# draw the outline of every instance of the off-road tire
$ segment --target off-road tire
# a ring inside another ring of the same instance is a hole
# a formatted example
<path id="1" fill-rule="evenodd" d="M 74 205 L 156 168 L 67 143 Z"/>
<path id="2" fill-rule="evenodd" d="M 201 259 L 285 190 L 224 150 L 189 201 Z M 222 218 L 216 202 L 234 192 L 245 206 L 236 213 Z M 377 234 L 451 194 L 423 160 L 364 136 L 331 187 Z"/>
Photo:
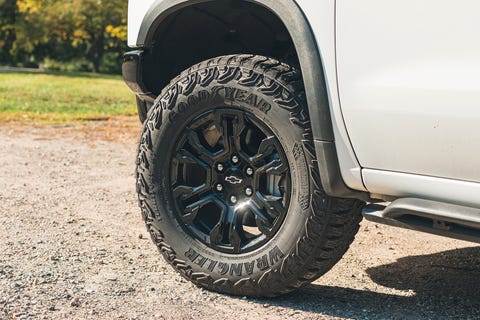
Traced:
<path id="1" fill-rule="evenodd" d="M 317 164 L 302 80 L 299 70 L 271 58 L 252 55 L 230 55 L 204 61 L 183 72 L 162 91 L 148 114 L 139 143 L 136 176 L 137 189 L 142 215 L 152 239 L 166 260 L 184 277 L 198 285 L 215 291 L 242 296 L 268 297 L 284 294 L 316 279 L 332 268 L 348 248 L 358 230 L 363 203 L 359 200 L 331 198 L 322 189 Z M 245 253 L 226 253 L 213 249 L 190 234 L 178 218 L 169 180 L 172 153 L 185 126 L 197 116 L 209 110 L 224 107 L 232 108 L 251 114 L 268 126 L 280 141 L 288 161 L 291 179 L 291 193 L 289 207 L 281 226 L 272 238 L 261 246 Z M 227 96 L 225 88 L 253 94 L 253 98 L 247 99 L 245 94 Z"/>

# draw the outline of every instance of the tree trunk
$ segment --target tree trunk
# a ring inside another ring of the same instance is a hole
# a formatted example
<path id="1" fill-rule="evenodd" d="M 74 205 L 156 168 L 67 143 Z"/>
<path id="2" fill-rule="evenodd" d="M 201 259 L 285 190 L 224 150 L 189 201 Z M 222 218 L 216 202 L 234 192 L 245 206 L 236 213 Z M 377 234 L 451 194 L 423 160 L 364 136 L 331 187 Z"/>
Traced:
<path id="1" fill-rule="evenodd" d="M 92 41 L 90 45 L 90 55 L 89 53 L 90 59 L 88 59 L 92 62 L 93 66 L 93 70 L 91 70 L 95 73 L 98 73 L 100 71 L 100 67 L 104 52 L 104 37 L 103 32 L 98 33 L 100 34 L 92 34 Z"/>

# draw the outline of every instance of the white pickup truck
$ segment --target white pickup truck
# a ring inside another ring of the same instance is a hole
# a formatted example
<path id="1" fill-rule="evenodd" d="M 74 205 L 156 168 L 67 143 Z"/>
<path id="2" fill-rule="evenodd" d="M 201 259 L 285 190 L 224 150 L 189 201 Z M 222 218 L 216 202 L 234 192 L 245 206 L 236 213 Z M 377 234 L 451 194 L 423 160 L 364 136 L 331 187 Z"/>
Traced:
<path id="1" fill-rule="evenodd" d="M 273 296 L 289 292 L 327 272 L 342 256 L 354 238 L 362 217 L 377 222 L 477 242 L 480 238 L 480 46 L 478 39 L 480 2 L 473 0 L 450 1 L 320 0 L 129 0 L 129 45 L 133 51 L 126 53 L 123 65 L 123 78 L 136 95 L 140 118 L 144 125 L 139 144 L 136 175 L 139 201 L 143 217 L 154 242 L 168 262 L 185 277 L 203 287 L 230 294 L 252 296 Z"/>

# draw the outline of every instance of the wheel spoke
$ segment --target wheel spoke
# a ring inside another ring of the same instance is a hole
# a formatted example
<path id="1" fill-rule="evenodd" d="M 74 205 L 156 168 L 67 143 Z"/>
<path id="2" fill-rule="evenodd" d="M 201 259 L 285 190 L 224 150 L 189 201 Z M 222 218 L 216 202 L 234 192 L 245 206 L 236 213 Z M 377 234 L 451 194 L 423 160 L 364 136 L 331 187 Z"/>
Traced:
<path id="1" fill-rule="evenodd" d="M 283 199 L 282 197 L 272 196 L 271 195 L 265 196 L 263 195 L 259 192 L 257 192 L 254 197 L 254 201 L 260 208 L 264 208 L 270 217 L 275 218 L 276 218 L 285 214 L 286 213 L 286 209 L 283 204 Z"/>
<path id="2" fill-rule="evenodd" d="M 275 175 L 280 176 L 284 174 L 288 169 L 284 162 L 278 159 L 275 159 L 263 166 L 258 169 L 257 168 L 257 173 L 260 174 L 262 173 Z"/>
<path id="3" fill-rule="evenodd" d="M 254 214 L 258 230 L 267 236 L 271 236 L 272 234 L 271 224 L 269 220 L 269 219 L 259 207 L 254 203 L 250 203 L 249 207 L 250 209 Z"/>
<path id="4" fill-rule="evenodd" d="M 222 155 L 226 154 L 231 152 L 232 147 L 228 132 L 228 120 L 224 117 L 224 113 L 220 111 L 216 111 L 214 115 L 214 123 L 217 129 L 220 133 L 222 138 L 223 144 L 223 150 Z"/>
<path id="5" fill-rule="evenodd" d="M 211 244 L 215 246 L 229 245 L 232 247 L 233 253 L 240 253 L 242 243 L 245 239 L 241 225 L 241 216 L 236 212 L 234 208 L 229 208 L 222 211 L 221 217 L 217 224 L 212 228 L 209 235 Z M 229 243 L 223 243 L 221 242 L 226 239 Z"/>
<path id="6" fill-rule="evenodd" d="M 255 164 L 267 157 L 273 153 L 275 149 L 275 137 L 273 136 L 269 136 L 261 141 L 257 152 L 254 156 L 250 158 L 250 162 Z"/>
<path id="7" fill-rule="evenodd" d="M 245 119 L 245 115 L 241 112 L 231 112 L 225 113 L 218 110 L 215 114 L 214 119 L 215 125 L 219 131 L 221 133 L 224 145 L 224 150 L 223 154 L 230 153 L 234 152 L 234 150 L 237 152 L 241 151 L 241 141 L 240 141 L 242 132 L 246 129 Z"/>
<path id="8" fill-rule="evenodd" d="M 220 245 L 224 237 L 224 233 L 226 229 L 226 225 L 228 218 L 228 213 L 229 209 L 225 206 L 222 210 L 220 218 L 216 225 L 212 228 L 209 235 L 211 244 L 215 246 Z"/>
<path id="9" fill-rule="evenodd" d="M 188 150 L 184 148 L 177 150 L 177 157 L 178 161 L 182 163 L 197 164 L 209 170 L 211 166 L 209 165 L 210 159 L 207 157 L 205 157 L 194 154 Z"/>
<path id="10" fill-rule="evenodd" d="M 196 157 L 200 159 L 209 166 L 212 166 L 215 160 L 216 156 L 203 146 L 198 136 L 198 133 L 192 129 L 187 129 L 187 139 L 189 143 L 189 145 L 193 148 L 196 153 Z"/>
<path id="11" fill-rule="evenodd" d="M 240 215 L 238 214 L 236 210 L 232 209 L 231 209 L 229 213 L 229 219 L 228 223 L 229 227 L 229 236 L 228 238 L 230 243 L 233 247 L 233 252 L 235 253 L 239 253 L 240 251 L 242 242 L 244 238 L 243 235 L 243 229 L 240 224 L 242 224 Z"/>
<path id="12" fill-rule="evenodd" d="M 184 214 L 183 216 L 182 214 L 182 220 L 187 223 L 193 222 L 201 208 L 210 203 L 215 201 L 214 196 L 210 195 L 209 195 L 205 197 L 204 197 L 197 201 L 185 207 Z"/>
<path id="13" fill-rule="evenodd" d="M 222 222 L 218 222 L 211 230 L 209 234 L 210 245 L 215 246 L 219 245 L 223 237 L 223 233 L 224 227 Z"/>
<path id="14" fill-rule="evenodd" d="M 237 112 L 234 119 L 232 119 L 232 123 L 233 131 L 231 136 L 234 142 L 235 148 L 238 151 L 242 150 L 241 143 L 241 135 L 245 129 L 246 128 L 245 121 L 245 115 L 241 112 Z"/>
<path id="15" fill-rule="evenodd" d="M 182 201 L 187 200 L 196 195 L 198 195 L 208 190 L 209 188 L 208 184 L 203 184 L 203 185 L 196 187 L 188 186 L 184 185 L 180 185 L 173 188 L 173 197 L 176 199 L 180 198 Z"/>

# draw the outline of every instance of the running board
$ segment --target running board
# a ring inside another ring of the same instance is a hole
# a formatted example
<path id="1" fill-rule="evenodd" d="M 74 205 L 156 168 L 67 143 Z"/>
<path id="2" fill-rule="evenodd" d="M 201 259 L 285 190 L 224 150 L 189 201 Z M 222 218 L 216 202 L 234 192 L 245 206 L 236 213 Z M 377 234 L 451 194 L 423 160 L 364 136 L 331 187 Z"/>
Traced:
<path id="1" fill-rule="evenodd" d="M 411 198 L 402 198 L 394 201 L 386 207 L 374 204 L 369 205 L 364 208 L 362 214 L 368 220 L 374 222 L 413 230 L 420 231 L 453 238 L 480 243 L 480 209 L 473 208 L 426 200 Z"/>

